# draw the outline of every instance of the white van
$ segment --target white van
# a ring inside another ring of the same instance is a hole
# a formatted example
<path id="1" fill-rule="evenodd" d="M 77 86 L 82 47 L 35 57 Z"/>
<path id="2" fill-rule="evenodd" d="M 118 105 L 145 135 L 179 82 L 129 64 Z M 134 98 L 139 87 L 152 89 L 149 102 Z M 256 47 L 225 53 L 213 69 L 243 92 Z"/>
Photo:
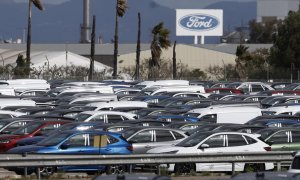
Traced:
<path id="1" fill-rule="evenodd" d="M 215 123 L 228 123 L 243 124 L 256 117 L 262 115 L 261 110 L 260 108 L 254 105 L 244 105 L 238 104 L 240 105 L 215 105 L 205 108 L 201 108 L 192 110 L 187 112 L 185 115 L 190 116 L 196 117 L 200 119 L 199 121 Z"/>
<path id="2" fill-rule="evenodd" d="M 18 93 L 23 92 L 23 91 L 28 90 L 35 89 L 40 90 L 38 89 L 44 90 L 48 90 L 50 89 L 50 85 L 46 80 L 38 79 L 15 79 L 13 80 L 0 80 L 0 89 L 5 88 L 13 88 L 17 94 Z"/>
<path id="3" fill-rule="evenodd" d="M 300 112 L 300 104 L 292 104 L 294 105 L 288 104 L 290 105 L 285 105 L 281 106 L 271 107 L 264 110 L 262 112 L 263 115 L 294 115 L 299 112 Z"/>
<path id="4" fill-rule="evenodd" d="M 153 86 L 164 86 L 179 85 L 183 85 L 187 86 L 189 85 L 189 81 L 185 80 L 159 80 L 157 81 L 144 81 L 139 83 L 134 86 L 134 88 L 141 89 L 142 89 Z"/>
<path id="5" fill-rule="evenodd" d="M 88 104 L 85 106 L 90 106 L 95 107 L 94 111 L 105 110 L 113 110 L 115 108 L 132 107 L 138 107 L 147 108 L 148 106 L 149 105 L 145 102 L 137 101 L 118 101 L 116 102 L 97 102 Z"/>
<path id="6" fill-rule="evenodd" d="M 147 88 L 145 88 L 138 93 L 138 95 L 156 95 L 157 93 L 164 92 L 192 92 L 205 93 L 205 90 L 203 86 L 177 86 L 173 85 L 175 86 L 154 86 Z"/>

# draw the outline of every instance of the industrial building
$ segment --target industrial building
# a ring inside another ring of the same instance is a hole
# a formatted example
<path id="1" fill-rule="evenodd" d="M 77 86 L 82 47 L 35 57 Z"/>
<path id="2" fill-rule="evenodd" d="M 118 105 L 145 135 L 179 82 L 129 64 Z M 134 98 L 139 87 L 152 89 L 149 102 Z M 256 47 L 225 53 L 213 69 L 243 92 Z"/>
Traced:
<path id="1" fill-rule="evenodd" d="M 300 1 L 298 0 L 257 0 L 257 22 L 265 22 L 275 20 L 281 20 L 285 18 L 288 14 L 289 11 L 298 11 Z"/>
<path id="2" fill-rule="evenodd" d="M 202 45 L 198 44 L 197 45 L 191 44 L 177 44 L 176 49 L 176 54 L 177 62 L 181 62 L 182 64 L 187 65 L 189 69 L 197 69 L 206 70 L 208 67 L 216 65 L 221 66 L 225 64 L 234 64 L 236 57 L 236 49 L 239 44 L 206 44 Z M 91 48 L 90 44 L 32 44 L 31 49 L 33 57 L 40 58 L 39 63 L 47 63 L 47 60 L 45 56 L 46 52 L 51 53 L 54 57 L 53 52 L 59 53 L 63 60 L 60 64 L 64 66 L 67 62 L 76 64 L 76 59 L 72 58 L 70 54 L 74 55 L 75 54 L 86 57 L 87 63 L 90 57 Z M 134 67 L 136 59 L 136 44 L 119 44 L 118 67 L 120 71 L 123 68 Z M 25 55 L 26 51 L 26 44 L 0 44 L 0 58 L 3 58 L 3 64 L 10 64 L 15 65 L 15 61 L 19 53 Z M 113 66 L 113 44 L 96 44 L 95 49 L 95 60 L 98 62 L 111 67 Z M 150 44 L 141 44 L 141 61 L 151 58 Z M 245 44 L 249 47 L 248 51 L 253 51 L 260 48 L 266 48 L 268 49 L 273 45 L 269 44 Z M 168 49 L 163 51 L 161 58 L 167 60 L 172 60 L 173 52 L 173 48 L 171 47 Z M 44 53 L 44 55 L 34 56 L 41 53 Z M 52 64 L 54 63 L 48 62 Z"/>

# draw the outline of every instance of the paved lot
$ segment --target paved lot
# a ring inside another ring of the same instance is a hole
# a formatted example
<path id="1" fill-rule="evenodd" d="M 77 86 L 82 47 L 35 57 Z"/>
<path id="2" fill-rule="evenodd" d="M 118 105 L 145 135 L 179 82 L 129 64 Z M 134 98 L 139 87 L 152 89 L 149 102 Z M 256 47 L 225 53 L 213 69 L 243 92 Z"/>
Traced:
<path id="1" fill-rule="evenodd" d="M 226 180 L 230 179 L 231 176 L 230 175 L 218 174 L 213 174 L 207 175 L 199 174 L 195 176 L 172 176 L 171 179 L 174 180 Z M 57 174 L 56 175 L 48 179 L 63 180 L 88 180 L 93 179 L 93 176 L 88 176 L 87 174 L 83 173 L 60 173 L 62 174 Z M 24 179 L 24 177 L 17 175 L 13 172 L 0 168 L 0 180 L 9 180 Z M 36 179 L 36 177 L 33 173 L 28 179 Z M 107 175 L 102 175 L 103 177 Z M 152 173 L 148 173 L 146 174 L 150 174 Z"/>

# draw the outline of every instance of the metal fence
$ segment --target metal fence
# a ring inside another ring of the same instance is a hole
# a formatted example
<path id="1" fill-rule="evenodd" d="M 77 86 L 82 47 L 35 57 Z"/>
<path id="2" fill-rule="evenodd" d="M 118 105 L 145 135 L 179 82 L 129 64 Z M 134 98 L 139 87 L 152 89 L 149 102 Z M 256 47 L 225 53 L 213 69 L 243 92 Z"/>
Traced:
<path id="1" fill-rule="evenodd" d="M 274 151 L 274 152 L 238 152 L 228 153 L 209 153 L 187 154 L 148 154 L 126 155 L 70 155 L 48 154 L 0 154 L 0 167 L 36 167 L 39 169 L 39 167 L 53 167 L 75 165 L 121 165 L 144 164 L 149 164 L 156 165 L 163 164 L 186 163 L 232 163 L 232 174 L 235 170 L 235 163 L 259 163 L 272 162 L 277 164 L 277 170 L 279 171 L 281 167 L 282 162 L 290 164 L 292 161 L 294 152 L 290 151 L 286 151 L 278 152 Z M 37 177 L 40 177 L 39 171 Z"/>

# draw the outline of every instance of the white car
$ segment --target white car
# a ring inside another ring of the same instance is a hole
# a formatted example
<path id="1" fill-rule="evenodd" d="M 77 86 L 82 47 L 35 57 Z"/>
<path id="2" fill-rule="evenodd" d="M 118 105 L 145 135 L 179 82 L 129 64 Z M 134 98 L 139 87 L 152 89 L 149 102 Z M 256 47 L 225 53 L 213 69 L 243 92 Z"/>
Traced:
<path id="1" fill-rule="evenodd" d="M 155 154 L 167 153 L 170 154 L 185 154 L 208 153 L 236 152 L 254 152 L 267 151 L 271 150 L 270 146 L 257 138 L 260 136 L 256 134 L 251 134 L 235 132 L 213 132 L 198 132 L 187 138 L 182 141 L 174 146 L 167 146 L 154 148 L 146 152 L 148 153 Z M 196 172 L 203 171 L 232 171 L 232 163 L 182 163 L 178 164 L 168 164 L 168 171 L 178 173 L 188 173 L 192 171 Z M 244 171 L 245 169 L 252 168 L 258 170 L 267 170 L 275 168 L 273 163 L 248 164 L 242 163 L 235 163 L 235 171 Z"/>
<path id="2" fill-rule="evenodd" d="M 95 122 L 110 123 L 116 123 L 121 122 L 125 120 L 132 120 L 137 119 L 137 115 L 135 114 L 123 112 L 115 111 L 85 111 L 78 114 L 74 117 L 76 121 L 88 122 L 97 121 Z"/>

